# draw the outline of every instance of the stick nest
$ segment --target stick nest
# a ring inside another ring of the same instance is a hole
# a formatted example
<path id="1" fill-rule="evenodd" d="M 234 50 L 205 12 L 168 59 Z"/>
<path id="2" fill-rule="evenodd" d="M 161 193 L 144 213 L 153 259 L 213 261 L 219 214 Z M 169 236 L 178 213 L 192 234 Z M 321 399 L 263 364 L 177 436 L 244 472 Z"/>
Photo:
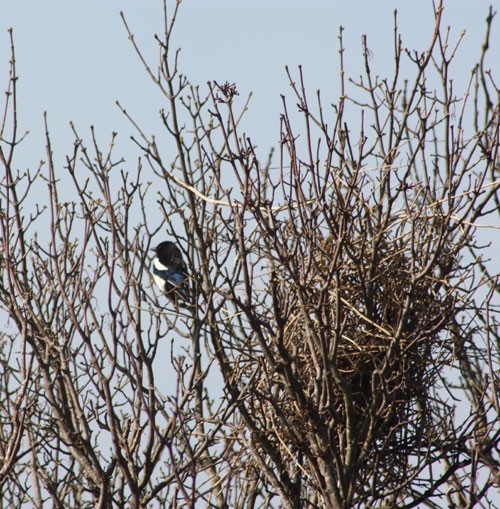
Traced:
<path id="1" fill-rule="evenodd" d="M 273 274 L 271 285 L 275 318 L 282 325 L 276 337 L 270 338 L 270 349 L 280 361 L 277 369 L 264 362 L 257 394 L 262 415 L 273 416 L 271 425 L 280 443 L 288 452 L 302 450 L 302 445 L 317 433 L 330 433 L 330 447 L 341 452 L 346 442 L 346 429 L 358 436 L 358 454 L 368 466 L 383 463 L 399 477 L 407 475 L 406 464 L 409 452 L 417 453 L 433 439 L 433 416 L 438 414 L 432 393 L 435 382 L 443 366 L 449 362 L 451 352 L 444 342 L 456 304 L 442 274 L 451 272 L 454 257 L 445 249 L 431 261 L 422 250 L 418 255 L 405 251 L 403 241 L 381 241 L 367 245 L 366 240 L 353 241 L 339 252 L 335 238 L 318 241 L 316 251 L 303 254 L 299 270 L 293 273 L 285 266 Z M 383 458 L 375 451 L 384 450 Z M 426 264 L 434 269 L 425 270 Z"/>

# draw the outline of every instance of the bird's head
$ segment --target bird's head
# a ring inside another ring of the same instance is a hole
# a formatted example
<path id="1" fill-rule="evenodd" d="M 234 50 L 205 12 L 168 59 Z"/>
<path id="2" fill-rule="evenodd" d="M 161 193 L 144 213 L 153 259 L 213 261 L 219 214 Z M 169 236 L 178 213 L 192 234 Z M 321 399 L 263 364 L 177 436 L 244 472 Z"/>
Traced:
<path id="1" fill-rule="evenodd" d="M 183 265 L 182 255 L 179 249 L 173 242 L 169 241 L 164 241 L 157 245 L 153 250 L 156 254 L 161 263 L 166 266 L 177 265 Z"/>

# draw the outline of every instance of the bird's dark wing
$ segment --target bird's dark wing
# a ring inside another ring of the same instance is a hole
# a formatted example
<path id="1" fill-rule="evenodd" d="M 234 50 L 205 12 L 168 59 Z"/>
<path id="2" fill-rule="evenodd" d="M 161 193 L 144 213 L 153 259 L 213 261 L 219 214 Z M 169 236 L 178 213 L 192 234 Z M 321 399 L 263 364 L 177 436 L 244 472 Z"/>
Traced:
<path id="1" fill-rule="evenodd" d="M 157 283 L 163 290 L 168 298 L 177 306 L 180 300 L 188 302 L 189 300 L 189 283 L 187 275 L 183 272 L 181 272 L 177 269 L 169 267 L 164 269 L 159 268 L 153 263 L 153 274 Z M 162 285 L 158 283 L 164 283 Z"/>

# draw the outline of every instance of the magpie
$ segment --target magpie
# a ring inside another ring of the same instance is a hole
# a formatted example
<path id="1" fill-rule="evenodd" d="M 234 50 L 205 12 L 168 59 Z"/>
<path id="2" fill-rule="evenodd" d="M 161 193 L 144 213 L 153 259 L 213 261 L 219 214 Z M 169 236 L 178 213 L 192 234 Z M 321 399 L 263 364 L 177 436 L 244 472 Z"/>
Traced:
<path id="1" fill-rule="evenodd" d="M 154 250 L 157 256 L 153 260 L 152 267 L 153 279 L 158 286 L 165 294 L 170 301 L 177 307 L 182 304 L 189 302 L 189 281 L 186 266 L 182 258 L 182 255 L 178 247 L 172 241 L 163 241 Z"/>

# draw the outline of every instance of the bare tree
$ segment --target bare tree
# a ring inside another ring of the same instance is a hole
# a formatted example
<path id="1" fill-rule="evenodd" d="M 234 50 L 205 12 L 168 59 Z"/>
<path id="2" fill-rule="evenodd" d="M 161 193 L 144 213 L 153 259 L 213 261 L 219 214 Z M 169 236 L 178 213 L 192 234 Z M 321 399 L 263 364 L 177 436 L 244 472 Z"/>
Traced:
<path id="1" fill-rule="evenodd" d="M 165 33 L 157 38 L 161 61 L 150 65 L 123 16 L 131 44 L 169 107 L 160 112 L 166 131 L 175 143 L 176 155 L 165 154 L 119 103 L 137 132 L 134 141 L 141 155 L 135 168 L 115 154 L 115 133 L 105 149 L 93 132 L 87 142 L 73 126 L 75 142 L 63 168 L 56 167 L 46 121 L 47 155 L 38 168 L 18 172 L 16 158 L 24 137 L 18 128 L 17 80 L 14 45 L 0 137 L 1 205 L 0 305 L 6 320 L 0 343 L 0 498 L 2 507 L 334 507 L 492 507 L 499 482 L 499 390 L 498 277 L 480 229 L 493 228 L 499 209 L 499 90 L 486 62 L 494 11 L 489 12 L 479 64 L 471 72 L 464 94 L 457 97 L 449 67 L 461 49 L 442 26 L 443 4 L 436 5 L 434 34 L 423 52 L 406 50 L 394 19 L 394 72 L 383 80 L 372 71 L 368 41 L 363 39 L 364 74 L 358 80 L 348 79 L 341 28 L 339 34 L 340 99 L 330 108 L 325 108 L 319 91 L 313 100 L 305 87 L 302 69 L 288 71 L 294 97 L 284 98 L 279 147 L 263 158 L 239 124 L 247 107 L 234 84 L 210 82 L 206 95 L 180 72 L 178 54 L 170 42 L 181 2 L 164 2 Z M 166 238 L 176 241 L 189 268 L 191 303 L 175 308 L 151 284 L 150 249 Z M 164 215 L 160 224 L 147 223 L 148 212 L 160 210 Z M 155 196 L 149 182 L 161 183 L 161 194 Z M 402 66 L 413 65 L 413 74 L 401 76 Z"/>

